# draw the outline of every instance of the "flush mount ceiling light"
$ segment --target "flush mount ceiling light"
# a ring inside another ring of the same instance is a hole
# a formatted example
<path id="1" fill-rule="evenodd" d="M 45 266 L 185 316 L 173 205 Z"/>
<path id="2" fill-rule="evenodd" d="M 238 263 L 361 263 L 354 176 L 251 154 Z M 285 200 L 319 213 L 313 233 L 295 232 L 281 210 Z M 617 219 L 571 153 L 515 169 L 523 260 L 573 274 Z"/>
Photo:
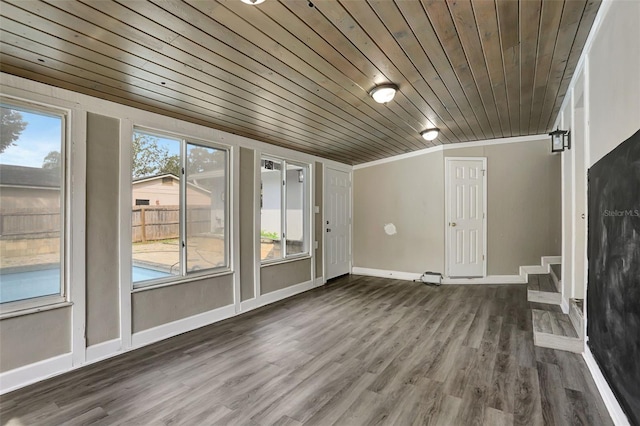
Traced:
<path id="1" fill-rule="evenodd" d="M 392 100 L 397 92 L 398 88 L 395 84 L 384 84 L 375 87 L 369 93 L 376 102 L 381 103 L 386 103 Z"/>
<path id="2" fill-rule="evenodd" d="M 240 0 L 244 3 L 251 5 L 257 5 L 264 2 L 266 0 Z"/>
<path id="3" fill-rule="evenodd" d="M 422 131 L 420 134 L 425 140 L 430 141 L 434 140 L 438 135 L 440 130 L 437 128 L 433 128 Z"/>

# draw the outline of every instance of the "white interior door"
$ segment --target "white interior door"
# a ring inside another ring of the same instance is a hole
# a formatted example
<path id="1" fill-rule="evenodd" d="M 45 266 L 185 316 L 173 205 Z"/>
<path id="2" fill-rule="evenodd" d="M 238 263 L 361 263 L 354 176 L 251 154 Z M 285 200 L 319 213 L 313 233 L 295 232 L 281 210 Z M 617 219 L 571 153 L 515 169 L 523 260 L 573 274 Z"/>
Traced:
<path id="1" fill-rule="evenodd" d="M 325 175 L 325 222 L 324 226 L 325 236 L 325 250 L 326 280 L 350 273 L 351 259 L 351 228 L 350 224 L 351 198 L 351 181 L 349 173 L 327 168 Z"/>
<path id="2" fill-rule="evenodd" d="M 486 217 L 486 158 L 446 158 L 445 168 L 446 178 L 446 206 L 447 276 L 452 277 L 482 277 L 486 275 L 485 243 Z"/>

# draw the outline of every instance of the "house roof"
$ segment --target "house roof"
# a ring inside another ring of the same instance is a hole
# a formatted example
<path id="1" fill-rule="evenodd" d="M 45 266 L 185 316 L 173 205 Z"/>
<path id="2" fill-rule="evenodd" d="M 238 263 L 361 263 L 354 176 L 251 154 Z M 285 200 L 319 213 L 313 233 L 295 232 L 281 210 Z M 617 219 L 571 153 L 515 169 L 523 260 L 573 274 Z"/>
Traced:
<path id="1" fill-rule="evenodd" d="M 172 178 L 176 181 L 179 181 L 179 178 L 174 175 L 170 173 L 160 174 L 146 177 L 133 179 L 132 183 L 133 185 L 162 179 L 166 177 Z M 197 179 L 193 182 L 187 182 L 188 187 L 202 192 L 208 194 L 212 192 L 208 189 L 203 187 L 197 184 Z M 201 179 L 215 177 L 222 177 L 224 172 L 216 173 L 212 174 L 202 174 Z"/>
<path id="2" fill-rule="evenodd" d="M 180 179 L 172 173 L 162 173 L 164 174 L 159 174 L 151 176 L 147 176 L 138 178 L 135 178 L 131 181 L 135 184 L 136 183 L 140 183 L 154 180 L 166 177 L 170 177 L 176 180 Z"/>
<path id="3" fill-rule="evenodd" d="M 362 163 L 441 144 L 545 133 L 551 130 L 597 13 L 601 0 L 391 1 L 288 1 L 268 0 L 256 7 L 237 1 L 195 1 L 169 0 L 161 2 L 43 2 L 2 1 L 3 31 L 0 38 L 3 71 L 94 96 L 350 164 Z M 376 104 L 368 93 L 374 86 L 385 83 L 397 84 L 400 93 L 386 105 Z M 433 126 L 442 129 L 434 142 L 424 141 L 418 132 Z"/>
<path id="4" fill-rule="evenodd" d="M 0 164 L 0 186 L 14 186 L 40 188 L 60 188 L 60 170 L 38 168 L 12 165 Z"/>

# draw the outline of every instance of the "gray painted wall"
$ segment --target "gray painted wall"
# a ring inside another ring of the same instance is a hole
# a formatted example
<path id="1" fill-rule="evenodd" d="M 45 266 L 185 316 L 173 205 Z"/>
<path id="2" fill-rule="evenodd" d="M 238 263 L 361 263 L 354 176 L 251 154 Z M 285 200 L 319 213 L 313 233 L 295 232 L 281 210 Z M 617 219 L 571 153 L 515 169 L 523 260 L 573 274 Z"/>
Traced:
<path id="1" fill-rule="evenodd" d="M 263 266 L 261 269 L 261 293 L 264 294 L 268 293 L 311 280 L 311 258 L 305 258 L 305 259 L 272 265 Z"/>
<path id="2" fill-rule="evenodd" d="M 444 271 L 444 234 L 443 230 L 444 214 L 444 174 L 442 152 L 434 153 L 356 170 L 353 175 L 353 192 L 354 196 L 353 209 L 353 265 L 360 267 L 407 272 Z M 397 235 L 387 235 L 383 227 L 392 222 L 397 229 Z"/>
<path id="3" fill-rule="evenodd" d="M 487 213 L 487 271 L 488 275 L 513 275 L 519 273 L 519 266 L 530 265 L 539 265 L 541 256 L 561 255 L 561 227 L 562 223 L 560 174 L 561 170 L 561 159 L 559 155 L 550 154 L 550 140 L 546 138 L 539 141 L 450 150 L 445 152 L 445 157 L 487 157 L 488 168 L 487 181 L 488 192 Z"/>
<path id="4" fill-rule="evenodd" d="M 71 348 L 71 306 L 27 315 L 4 319 L 0 323 L 0 371 L 3 372 L 70 352 Z"/>
<path id="5" fill-rule="evenodd" d="M 240 148 L 239 216 L 240 224 L 240 268 L 241 290 L 241 300 L 243 301 L 251 299 L 255 297 L 254 285 L 255 239 L 254 204 L 255 164 L 255 151 L 247 148 Z"/>
<path id="6" fill-rule="evenodd" d="M 107 117 L 92 113 L 87 114 L 87 128 L 86 227 L 86 310 L 87 314 L 86 335 L 88 346 L 117 338 L 119 334 L 119 237 L 119 147 L 120 123 L 118 119 Z"/>
<path id="7" fill-rule="evenodd" d="M 487 157 L 488 165 L 487 189 L 488 197 L 487 241 L 488 245 L 488 275 L 510 275 L 519 273 L 519 266 L 540 264 L 540 256 L 559 255 L 561 250 L 560 157 L 551 154 L 548 139 L 539 141 L 450 150 L 432 153 L 361 169 L 354 171 L 354 266 L 395 271 L 419 273 L 428 270 L 444 272 L 445 235 L 444 218 L 444 157 Z M 397 229 L 397 235 L 387 235 L 382 228 L 388 223 L 393 223 Z"/>
<path id="8" fill-rule="evenodd" d="M 132 297 L 132 328 L 134 333 L 212 310 L 221 307 L 233 304 L 233 274 L 158 288 L 134 293 Z"/>
<path id="9" fill-rule="evenodd" d="M 315 260 L 316 270 L 315 277 L 323 277 L 323 242 L 324 226 L 322 218 L 323 206 L 323 164 L 319 162 L 316 162 L 314 168 L 315 174 L 314 187 L 315 197 L 314 206 L 319 207 L 319 213 L 314 213 L 313 215 L 315 222 L 315 239 L 319 245 L 315 250 Z"/>

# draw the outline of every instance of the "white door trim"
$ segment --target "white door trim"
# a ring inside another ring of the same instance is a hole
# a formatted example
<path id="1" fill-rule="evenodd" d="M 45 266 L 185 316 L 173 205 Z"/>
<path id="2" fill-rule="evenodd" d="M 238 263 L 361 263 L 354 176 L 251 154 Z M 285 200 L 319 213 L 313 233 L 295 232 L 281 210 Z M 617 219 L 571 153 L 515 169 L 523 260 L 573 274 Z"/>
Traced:
<path id="1" fill-rule="evenodd" d="M 483 176 L 483 252 L 484 256 L 483 261 L 483 273 L 482 277 L 487 277 L 487 261 L 488 257 L 487 244 L 488 239 L 487 236 L 487 196 L 488 192 L 487 185 L 487 177 L 488 173 L 487 164 L 487 157 L 445 157 L 445 207 L 444 222 L 445 244 L 445 268 L 444 277 L 450 278 L 449 247 L 450 246 L 448 229 L 449 225 L 449 203 L 450 197 L 449 190 L 450 186 L 449 169 L 452 161 L 482 161 L 482 166 L 484 171 Z"/>
<path id="2" fill-rule="evenodd" d="M 328 201 L 328 192 L 327 177 L 329 174 L 329 170 L 347 174 L 349 182 L 348 194 L 347 198 L 348 204 L 348 230 L 347 234 L 348 238 L 348 273 L 352 273 L 353 261 L 353 253 L 352 249 L 353 239 L 353 225 L 352 221 L 353 215 L 353 173 L 351 170 L 347 170 L 325 165 L 323 173 L 323 194 L 322 223 L 323 229 L 322 233 L 323 243 L 323 281 L 325 282 L 329 279 L 327 269 L 328 262 L 327 259 L 328 247 L 326 235 L 326 222 L 328 215 L 327 209 L 329 204 Z"/>

